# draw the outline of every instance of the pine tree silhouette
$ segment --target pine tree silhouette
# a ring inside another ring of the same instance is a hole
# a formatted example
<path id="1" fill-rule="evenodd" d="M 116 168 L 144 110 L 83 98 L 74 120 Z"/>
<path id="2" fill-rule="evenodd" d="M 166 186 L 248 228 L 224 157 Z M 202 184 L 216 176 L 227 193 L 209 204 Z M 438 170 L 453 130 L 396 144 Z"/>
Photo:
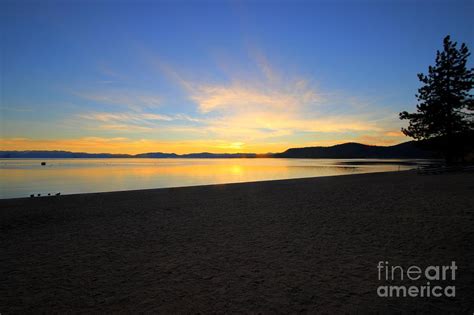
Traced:
<path id="1" fill-rule="evenodd" d="M 411 113 L 404 111 L 400 113 L 400 119 L 409 119 L 409 127 L 401 129 L 404 134 L 418 140 L 423 140 L 437 138 L 436 146 L 439 151 L 443 152 L 447 162 L 451 162 L 453 158 L 460 154 L 459 141 L 455 138 L 471 133 L 474 125 L 473 120 L 474 100 L 471 91 L 474 86 L 474 68 L 468 69 L 466 66 L 470 51 L 464 42 L 458 50 L 457 43 L 451 41 L 450 36 L 445 36 L 443 43 L 443 52 L 437 51 L 435 67 L 430 65 L 427 76 L 421 73 L 417 75 L 423 85 L 416 96 L 418 101 L 417 112 Z"/>

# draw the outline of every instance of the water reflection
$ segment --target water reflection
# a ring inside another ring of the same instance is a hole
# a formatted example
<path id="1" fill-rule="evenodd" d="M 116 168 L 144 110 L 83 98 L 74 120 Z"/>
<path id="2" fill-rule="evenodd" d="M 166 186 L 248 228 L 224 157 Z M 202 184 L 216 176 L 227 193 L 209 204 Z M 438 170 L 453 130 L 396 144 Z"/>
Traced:
<path id="1" fill-rule="evenodd" d="M 355 160 L 313 159 L 53 159 L 49 160 L 39 159 L 5 159 L 0 161 L 0 198 L 26 197 L 33 193 L 39 193 L 43 194 L 59 192 L 64 194 L 168 187 L 267 180 L 337 175 L 359 173 L 403 170 L 413 168 L 418 161 L 396 160 Z M 45 166 L 40 166 L 43 161 L 47 162 Z"/>

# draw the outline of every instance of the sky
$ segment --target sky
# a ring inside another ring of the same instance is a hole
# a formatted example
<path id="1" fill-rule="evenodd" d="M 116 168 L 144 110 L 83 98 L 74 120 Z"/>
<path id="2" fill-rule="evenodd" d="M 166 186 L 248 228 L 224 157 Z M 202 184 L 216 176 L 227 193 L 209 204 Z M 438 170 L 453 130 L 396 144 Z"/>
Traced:
<path id="1" fill-rule="evenodd" d="M 121 153 L 166 152 L 184 153 L 197 152 L 281 152 L 290 147 L 325 146 L 348 142 L 357 142 L 376 145 L 391 145 L 410 140 L 399 132 L 406 123 L 397 119 L 400 111 L 414 111 L 419 83 L 416 74 L 427 70 L 446 35 L 474 50 L 474 30 L 472 20 L 474 1 L 374 1 L 342 0 L 328 1 L 196 1 L 96 1 L 84 0 L 42 1 L 2 0 L 0 4 L 1 59 L 0 70 L 0 150 L 58 150 Z"/>

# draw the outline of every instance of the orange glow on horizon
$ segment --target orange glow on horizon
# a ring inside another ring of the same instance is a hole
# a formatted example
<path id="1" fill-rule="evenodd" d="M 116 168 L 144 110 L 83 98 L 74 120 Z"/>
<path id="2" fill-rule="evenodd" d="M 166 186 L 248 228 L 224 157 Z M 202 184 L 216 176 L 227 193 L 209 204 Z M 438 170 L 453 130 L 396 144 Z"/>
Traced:
<path id="1" fill-rule="evenodd" d="M 136 140 L 124 138 L 111 138 L 89 137 L 73 139 L 44 140 L 40 139 L 18 138 L 14 138 L 0 139 L 0 150 L 7 151 L 31 151 L 35 150 L 44 151 L 51 151 L 55 150 L 64 151 L 92 153 L 135 154 L 153 152 L 175 153 L 180 154 L 205 152 L 218 153 L 257 153 L 257 154 L 282 152 L 289 148 L 311 146 L 330 146 L 347 142 L 358 142 L 370 145 L 392 145 L 403 142 L 406 138 L 396 137 L 387 137 L 362 136 L 354 139 L 340 140 L 328 140 L 300 143 L 272 143 L 248 144 L 241 142 L 232 142 L 221 140 L 196 140 L 178 141 L 174 142 L 170 141 L 160 141 L 144 139 Z"/>

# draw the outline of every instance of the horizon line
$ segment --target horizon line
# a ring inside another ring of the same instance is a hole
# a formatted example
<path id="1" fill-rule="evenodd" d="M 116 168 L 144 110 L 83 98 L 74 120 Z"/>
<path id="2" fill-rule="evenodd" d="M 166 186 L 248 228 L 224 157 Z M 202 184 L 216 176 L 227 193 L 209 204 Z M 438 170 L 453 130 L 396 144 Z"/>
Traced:
<path id="1" fill-rule="evenodd" d="M 240 152 L 230 153 L 226 152 L 222 153 L 215 153 L 206 151 L 196 152 L 182 153 L 180 154 L 172 152 L 155 151 L 138 153 L 134 154 L 128 153 L 112 153 L 104 152 L 94 153 L 78 151 L 59 150 L 0 150 L 0 152 L 65 152 L 78 154 L 82 154 L 99 155 L 103 154 L 116 155 L 120 155 L 137 156 L 137 155 L 157 153 L 164 154 L 173 154 L 179 156 L 189 155 L 194 154 L 206 154 L 223 155 L 227 155 L 252 154 L 257 156 L 260 155 L 277 154 L 285 152 L 291 149 L 314 148 L 328 148 L 348 144 L 357 144 L 372 147 L 391 147 L 399 145 L 404 143 L 411 142 L 417 140 L 410 140 L 391 145 L 376 145 L 368 144 L 357 142 L 348 142 L 340 143 L 328 146 L 316 146 L 294 147 L 290 147 L 283 151 L 279 152 L 253 153 L 255 152 Z"/>

